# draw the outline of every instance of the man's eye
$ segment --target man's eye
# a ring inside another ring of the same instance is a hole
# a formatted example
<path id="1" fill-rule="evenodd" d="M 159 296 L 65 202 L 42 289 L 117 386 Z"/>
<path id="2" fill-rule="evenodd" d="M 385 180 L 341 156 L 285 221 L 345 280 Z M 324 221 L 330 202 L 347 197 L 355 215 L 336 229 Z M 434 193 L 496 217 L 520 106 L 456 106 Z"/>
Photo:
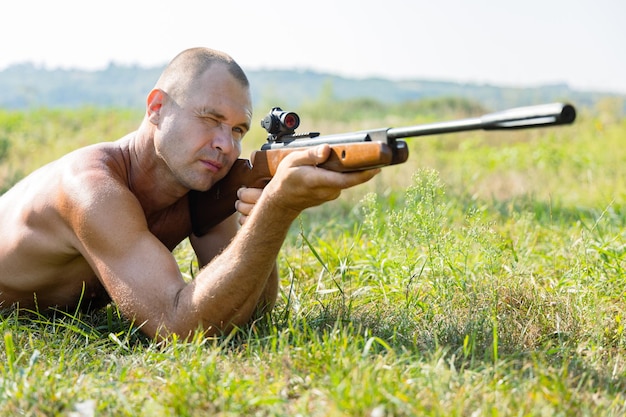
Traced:
<path id="1" fill-rule="evenodd" d="M 241 128 L 236 127 L 232 129 L 232 134 L 234 139 L 238 141 L 240 141 L 243 137 L 245 135 L 245 131 Z"/>
<path id="2" fill-rule="evenodd" d="M 213 127 L 219 126 L 221 123 L 219 120 L 211 117 L 207 117 L 205 118 L 204 119 L 205 123 L 210 126 Z"/>

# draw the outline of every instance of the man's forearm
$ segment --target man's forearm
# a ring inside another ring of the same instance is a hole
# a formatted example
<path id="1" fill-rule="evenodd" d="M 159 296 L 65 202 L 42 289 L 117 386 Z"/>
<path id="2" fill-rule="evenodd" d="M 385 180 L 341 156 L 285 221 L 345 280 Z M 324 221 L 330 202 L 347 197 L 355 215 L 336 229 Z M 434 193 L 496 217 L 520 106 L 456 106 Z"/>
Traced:
<path id="1" fill-rule="evenodd" d="M 274 307 L 277 301 L 279 286 L 279 277 L 277 264 L 276 263 L 269 276 L 264 290 L 256 306 L 252 319 L 258 318 L 271 311 Z"/>
<path id="2" fill-rule="evenodd" d="M 229 246 L 203 269 L 198 275 L 180 294 L 174 328 L 169 330 L 178 333 L 191 332 L 200 322 L 210 334 L 226 330 L 233 325 L 242 325 L 248 322 L 259 306 L 265 309 L 274 305 L 278 289 L 278 276 L 276 266 L 276 258 L 292 222 L 295 217 L 287 219 L 277 210 L 272 210 L 269 204 L 258 204 L 248 220 L 238 232 Z"/>

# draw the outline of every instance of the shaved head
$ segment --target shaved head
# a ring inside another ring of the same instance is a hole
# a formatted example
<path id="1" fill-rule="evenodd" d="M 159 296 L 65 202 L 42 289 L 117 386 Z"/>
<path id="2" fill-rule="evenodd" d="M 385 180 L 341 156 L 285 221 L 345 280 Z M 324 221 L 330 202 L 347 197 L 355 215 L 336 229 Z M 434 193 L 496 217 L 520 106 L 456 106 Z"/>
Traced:
<path id="1" fill-rule="evenodd" d="M 234 78 L 240 82 L 242 86 L 248 88 L 249 84 L 247 77 L 241 67 L 228 55 L 219 51 L 202 47 L 198 47 L 185 50 L 177 55 L 166 67 L 160 77 L 155 87 L 164 91 L 175 99 L 179 99 L 185 96 L 186 92 L 193 90 L 194 82 L 214 64 L 221 64 L 226 66 L 229 72 Z"/>

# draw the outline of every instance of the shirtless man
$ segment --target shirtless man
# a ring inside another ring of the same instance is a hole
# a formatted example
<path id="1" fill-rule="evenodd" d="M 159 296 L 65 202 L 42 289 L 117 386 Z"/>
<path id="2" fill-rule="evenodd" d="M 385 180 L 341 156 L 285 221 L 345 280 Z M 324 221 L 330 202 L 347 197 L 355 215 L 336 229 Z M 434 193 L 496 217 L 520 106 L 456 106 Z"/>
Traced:
<path id="1" fill-rule="evenodd" d="M 227 173 L 241 152 L 241 140 L 250 128 L 252 109 L 248 80 L 239 66 L 228 55 L 205 48 L 194 48 L 182 52 L 168 65 L 147 98 L 145 116 L 138 130 L 114 142 L 101 143 L 77 150 L 35 171 L 0 197 L 0 302 L 3 308 L 17 305 L 21 308 L 44 310 L 50 308 L 73 309 L 79 304 L 96 308 L 112 300 L 124 315 L 139 325 L 144 333 L 152 337 L 165 338 L 174 333 L 186 338 L 199 327 L 211 335 L 247 323 L 258 310 L 272 308 L 277 297 L 278 281 L 276 258 L 290 226 L 302 210 L 337 198 L 343 189 L 369 181 L 379 170 L 345 174 L 332 172 L 314 166 L 326 160 L 330 151 L 327 145 L 292 153 L 280 165 L 274 177 L 264 189 L 248 188 L 239 190 L 236 206 L 238 213 L 225 220 L 201 237 L 192 235 L 187 194 L 191 190 L 206 191 Z M 188 236 L 201 265 L 206 265 L 190 283 L 184 281 L 171 251 Z"/>

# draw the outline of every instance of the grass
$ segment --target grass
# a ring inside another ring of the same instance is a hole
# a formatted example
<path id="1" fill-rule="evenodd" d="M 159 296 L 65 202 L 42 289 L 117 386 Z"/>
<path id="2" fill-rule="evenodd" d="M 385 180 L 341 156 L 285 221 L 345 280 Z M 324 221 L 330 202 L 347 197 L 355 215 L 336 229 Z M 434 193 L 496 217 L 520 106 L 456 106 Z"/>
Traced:
<path id="1" fill-rule="evenodd" d="M 279 257 L 282 280 L 280 300 L 272 315 L 222 337 L 158 343 L 147 339 L 112 306 L 100 312 L 53 315 L 10 312 L 0 318 L 0 415 L 47 415 L 186 416 L 207 415 L 310 416 L 615 416 L 626 414 L 626 338 L 624 334 L 626 243 L 624 119 L 605 120 L 589 111 L 573 127 L 500 135 L 478 133 L 412 140 L 410 162 L 386 169 L 373 183 L 345 193 L 339 201 L 305 212 L 293 226 Z M 190 278 L 197 267 L 187 242 L 174 251 L 183 272 Z M 5 162 L 13 159 L 10 146 Z"/>

